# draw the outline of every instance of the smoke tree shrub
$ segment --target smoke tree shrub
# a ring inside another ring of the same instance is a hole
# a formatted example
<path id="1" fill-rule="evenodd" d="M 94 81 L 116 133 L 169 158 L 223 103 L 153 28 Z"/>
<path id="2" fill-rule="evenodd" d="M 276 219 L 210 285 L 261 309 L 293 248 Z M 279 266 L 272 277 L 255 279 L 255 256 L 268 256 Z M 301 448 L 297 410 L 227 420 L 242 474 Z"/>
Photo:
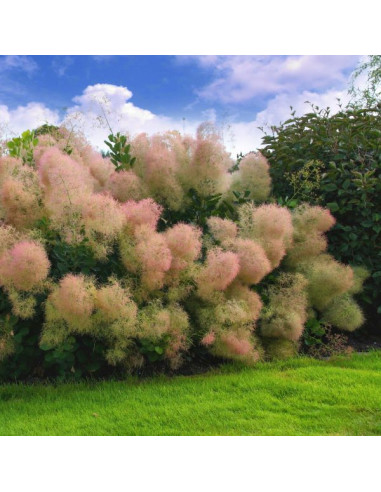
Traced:
<path id="1" fill-rule="evenodd" d="M 174 132 L 158 135 L 120 136 L 116 139 L 112 159 L 99 155 L 82 136 L 60 127 L 39 136 L 29 163 L 8 155 L 0 157 L 0 331 L 0 376 L 5 378 L 22 377 L 28 375 L 69 377 L 133 370 L 150 364 L 177 369 L 189 354 L 208 353 L 216 357 L 252 364 L 265 357 L 283 357 L 296 353 L 306 325 L 314 318 L 350 332 L 362 324 L 364 317 L 353 296 L 359 293 L 368 274 L 364 268 L 353 269 L 340 263 L 327 253 L 326 233 L 335 223 L 334 217 L 323 207 L 303 204 L 291 210 L 273 203 L 262 203 L 268 198 L 271 187 L 269 163 L 263 155 L 250 153 L 236 167 L 210 125 L 204 125 L 194 138 Z"/>

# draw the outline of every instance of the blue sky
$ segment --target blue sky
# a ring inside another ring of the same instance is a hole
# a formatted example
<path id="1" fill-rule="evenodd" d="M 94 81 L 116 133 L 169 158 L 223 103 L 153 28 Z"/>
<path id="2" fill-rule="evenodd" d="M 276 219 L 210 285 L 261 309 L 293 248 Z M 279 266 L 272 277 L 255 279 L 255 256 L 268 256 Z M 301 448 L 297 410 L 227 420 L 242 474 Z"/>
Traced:
<path id="1" fill-rule="evenodd" d="M 213 120 L 223 133 L 225 145 L 233 153 L 250 151 L 260 145 L 261 133 L 257 126 L 275 124 L 288 118 L 290 104 L 300 113 L 308 111 L 306 99 L 321 106 L 335 107 L 337 97 L 345 101 L 348 81 L 351 73 L 360 60 L 360 56 L 326 56 L 298 55 L 271 56 L 35 56 L 0 56 L 0 132 L 10 135 L 46 122 L 57 124 L 63 121 L 83 131 L 94 145 L 100 146 L 108 131 L 98 117 L 104 111 L 114 131 L 127 131 L 133 134 L 143 131 L 151 133 L 173 129 L 193 133 L 201 121 Z"/>

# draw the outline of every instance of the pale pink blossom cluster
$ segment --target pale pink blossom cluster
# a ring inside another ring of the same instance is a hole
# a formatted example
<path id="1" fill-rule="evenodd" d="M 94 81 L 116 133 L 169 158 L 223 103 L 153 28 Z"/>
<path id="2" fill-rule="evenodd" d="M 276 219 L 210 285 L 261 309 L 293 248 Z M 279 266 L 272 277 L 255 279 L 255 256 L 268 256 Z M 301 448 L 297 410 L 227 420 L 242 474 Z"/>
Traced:
<path id="1" fill-rule="evenodd" d="M 0 258 L 0 285 L 5 287 L 27 292 L 32 290 L 41 285 L 48 275 L 50 267 L 50 263 L 46 253 L 42 245 L 32 241 L 22 241 L 17 243 L 11 248 L 2 254 Z"/>
<path id="2" fill-rule="evenodd" d="M 179 223 L 165 231 L 165 238 L 172 255 L 172 260 L 170 269 L 173 271 L 180 271 L 186 268 L 199 258 L 201 251 L 202 244 L 201 241 L 202 231 L 198 228 L 194 226 L 182 223 Z"/>
<path id="3" fill-rule="evenodd" d="M 206 299 L 216 291 L 224 291 L 233 281 L 238 275 L 240 268 L 239 258 L 238 255 L 230 251 L 224 251 L 220 248 L 215 247 L 208 252 L 205 264 L 199 274 L 197 280 L 199 296 Z"/>
<path id="4" fill-rule="evenodd" d="M 128 201 L 123 204 L 123 210 L 125 214 L 127 220 L 127 224 L 134 230 L 139 226 L 146 225 L 155 230 L 159 219 L 163 209 L 160 205 L 158 205 L 153 199 L 150 198 L 139 201 L 134 201 L 132 200 Z"/>
<path id="5" fill-rule="evenodd" d="M 297 265 L 300 262 L 314 257 L 325 251 L 327 247 L 327 240 L 324 234 L 327 231 L 335 224 L 335 220 L 330 211 L 321 207 L 304 204 L 294 209 L 292 215 L 294 231 L 292 247 L 289 249 L 287 257 L 287 264 L 291 266 Z"/>
<path id="6" fill-rule="evenodd" d="M 257 207 L 248 204 L 241 207 L 240 212 L 240 230 L 242 236 L 253 240 L 259 243 L 263 248 L 273 268 L 279 267 L 281 261 L 292 243 L 293 233 L 293 229 L 291 213 L 286 209 L 274 204 L 264 204 Z"/>
<path id="7" fill-rule="evenodd" d="M 234 197 L 232 191 L 239 192 L 242 196 L 246 191 L 250 192 L 250 198 L 256 202 L 263 202 L 269 197 L 271 189 L 271 179 L 269 170 L 270 168 L 268 161 L 260 152 L 256 153 L 251 152 L 242 159 L 239 166 L 239 170 L 233 173 L 232 178 L 232 184 L 230 188 L 230 198 Z"/>

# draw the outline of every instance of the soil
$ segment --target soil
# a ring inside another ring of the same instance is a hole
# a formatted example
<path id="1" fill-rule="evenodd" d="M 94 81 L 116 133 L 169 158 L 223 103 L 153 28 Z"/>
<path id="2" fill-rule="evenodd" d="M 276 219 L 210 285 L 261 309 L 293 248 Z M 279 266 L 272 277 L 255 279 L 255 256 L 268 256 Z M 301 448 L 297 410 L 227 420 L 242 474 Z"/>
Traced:
<path id="1" fill-rule="evenodd" d="M 357 352 L 366 352 L 373 349 L 381 349 L 381 334 L 379 335 L 368 334 L 366 335 L 351 333 L 347 334 L 348 340 L 348 345 L 353 348 Z"/>

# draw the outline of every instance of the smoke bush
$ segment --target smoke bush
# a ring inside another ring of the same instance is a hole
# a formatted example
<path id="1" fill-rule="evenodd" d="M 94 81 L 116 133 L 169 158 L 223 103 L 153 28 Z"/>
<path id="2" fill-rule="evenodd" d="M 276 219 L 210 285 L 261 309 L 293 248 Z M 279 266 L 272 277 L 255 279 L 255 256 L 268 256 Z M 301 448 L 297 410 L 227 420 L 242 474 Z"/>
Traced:
<path id="1" fill-rule="evenodd" d="M 261 353 L 256 346 L 250 330 L 246 329 L 240 329 L 242 330 L 232 332 L 230 331 L 226 331 L 216 338 L 211 351 L 217 356 L 230 359 L 237 360 L 246 364 L 251 365 L 261 359 Z"/>
<path id="2" fill-rule="evenodd" d="M 129 291 L 123 287 L 116 279 L 111 279 L 109 283 L 96 290 L 95 299 L 95 311 L 92 322 L 96 329 L 98 337 L 103 337 L 107 342 L 108 348 L 106 358 L 111 365 L 115 365 L 120 362 L 128 359 L 128 350 L 132 342 L 133 337 L 137 335 L 137 305 L 131 298 Z"/>
<path id="3" fill-rule="evenodd" d="M 293 243 L 291 247 L 288 251 L 287 260 L 287 264 L 291 266 L 296 265 L 302 261 L 316 256 L 326 250 L 327 246 L 327 240 L 324 234 L 327 231 L 335 224 L 335 220 L 329 211 L 318 206 L 313 206 L 304 204 L 294 209 L 292 216 L 294 229 L 293 239 Z"/>
<path id="4" fill-rule="evenodd" d="M 36 296 L 27 292 L 19 291 L 12 287 L 7 289 L 8 297 L 12 305 L 12 310 L 13 314 L 23 319 L 30 319 L 34 317 L 36 309 L 37 303 Z"/>
<path id="5" fill-rule="evenodd" d="M 309 299 L 313 307 L 321 311 L 336 297 L 350 290 L 354 283 L 353 276 L 353 271 L 350 267 L 339 263 L 331 256 L 327 254 L 322 254 L 305 263 L 300 263 L 299 268 L 308 280 L 308 291 Z"/>
<path id="6" fill-rule="evenodd" d="M 238 255 L 240 267 L 238 278 L 244 283 L 250 285 L 259 283 L 272 269 L 272 265 L 267 257 L 265 252 L 261 245 L 249 239 L 236 239 L 232 246 L 233 251 Z"/>
<path id="7" fill-rule="evenodd" d="M 344 294 L 344 295 L 336 297 L 334 299 L 323 312 L 323 319 L 330 324 L 344 331 L 353 331 L 360 327 L 364 322 L 364 316 L 360 308 L 350 295 Z"/>
<path id="8" fill-rule="evenodd" d="M 231 167 L 233 163 L 220 142 L 212 139 L 198 139 L 188 170 L 187 183 L 189 188 L 194 188 L 198 193 L 202 197 L 226 192 L 230 183 L 230 177 L 227 171 Z"/>
<path id="9" fill-rule="evenodd" d="M 7 156 L 0 156 L 0 187 L 5 180 L 12 176 L 19 171 L 22 167 L 22 163 L 21 159 L 16 158 Z"/>
<path id="10" fill-rule="evenodd" d="M 366 268 L 358 266 L 354 266 L 353 268 L 352 266 L 353 274 L 353 284 L 351 288 L 347 291 L 349 294 L 353 295 L 357 294 L 362 291 L 363 285 L 365 281 L 370 275 L 369 271 Z"/>
<path id="11" fill-rule="evenodd" d="M 269 289 L 269 303 L 265 312 L 262 318 L 261 327 L 261 334 L 267 338 L 283 338 L 293 341 L 297 341 L 302 335 L 307 317 L 307 297 L 305 289 L 307 283 L 304 277 L 300 274 L 287 274 L 283 273 L 278 279 L 276 284 Z"/>
<path id="12" fill-rule="evenodd" d="M 295 342 L 287 339 L 279 338 L 268 338 L 263 341 L 266 354 L 266 358 L 273 360 L 282 360 L 290 358 L 296 356 L 298 352 L 298 344 Z"/>
<path id="13" fill-rule="evenodd" d="M 95 152 L 84 138 L 65 128 L 51 129 L 51 135 L 41 135 L 28 166 L 21 160 L 3 156 L 0 160 L 0 356 L 26 353 L 32 345 L 36 353 L 34 368 L 28 367 L 24 375 L 43 368 L 47 375 L 75 376 L 81 372 L 104 374 L 106 364 L 127 370 L 152 362 L 177 368 L 190 347 L 217 356 L 251 364 L 264 357 L 283 357 L 295 354 L 308 318 L 315 317 L 340 329 L 351 331 L 360 326 L 364 318 L 352 296 L 360 291 L 368 273 L 363 269 L 344 266 L 325 253 L 327 242 L 325 235 L 336 220 L 322 207 L 304 204 L 291 211 L 274 203 L 254 204 L 267 198 L 271 187 L 268 161 L 260 154 L 249 154 L 235 167 L 212 126 L 203 124 L 195 138 L 172 132 L 151 136 L 126 137 L 132 158 L 121 166 Z M 24 335 L 22 322 L 34 327 Z M 37 332 L 40 338 L 40 349 L 35 346 Z"/>
<path id="14" fill-rule="evenodd" d="M 20 239 L 21 239 L 20 234 L 13 226 L 8 225 L 0 223 L 0 257 L 9 249 Z"/>
<path id="15" fill-rule="evenodd" d="M 222 219 L 218 217 L 210 217 L 207 222 L 210 231 L 214 238 L 221 243 L 235 239 L 237 235 L 238 231 L 237 225 L 233 221 L 226 219 Z"/>
<path id="16" fill-rule="evenodd" d="M 270 167 L 266 158 L 259 152 L 257 153 L 249 153 L 242 159 L 239 166 L 239 170 L 232 174 L 232 184 L 230 190 L 242 193 L 250 190 L 250 198 L 256 202 L 261 201 L 265 201 L 269 196 L 271 189 L 271 179 L 269 171 Z"/>
<path id="17" fill-rule="evenodd" d="M 89 172 L 92 177 L 94 181 L 94 185 L 95 191 L 100 191 L 104 189 L 112 174 L 114 170 L 114 166 L 109 159 L 104 159 L 99 153 L 94 151 L 90 146 L 86 145 L 79 151 L 80 157 L 84 165 L 88 168 Z M 77 161 L 80 162 L 80 161 L 77 157 Z"/>
<path id="18" fill-rule="evenodd" d="M 150 196 L 162 203 L 173 210 L 177 210 L 181 207 L 183 199 L 183 191 L 179 182 L 176 178 L 176 170 L 177 166 L 176 155 L 172 152 L 161 142 L 157 139 L 153 139 L 151 146 L 145 156 L 145 173 L 144 180 L 149 190 Z"/>
<path id="19" fill-rule="evenodd" d="M 172 258 L 170 269 L 176 272 L 186 268 L 200 256 L 201 250 L 201 239 L 202 231 L 198 228 L 187 224 L 179 223 L 174 226 L 166 230 L 164 234 L 168 248 L 171 252 Z"/>
<path id="20" fill-rule="evenodd" d="M 188 333 L 190 327 L 187 313 L 177 304 L 169 305 L 165 307 L 159 302 L 153 302 L 140 311 L 138 323 L 138 338 L 151 341 L 158 344 L 159 347 L 164 346 L 163 357 L 170 362 L 171 367 L 176 368 L 181 361 L 181 352 L 187 349 L 189 344 Z"/>
<path id="21" fill-rule="evenodd" d="M 282 259 L 286 255 L 286 250 L 292 243 L 293 226 L 290 212 L 286 209 L 274 204 L 265 204 L 255 208 L 252 204 L 245 204 L 239 209 L 240 219 L 240 232 L 243 237 L 255 240 L 262 246 L 273 268 L 278 267 Z"/>
<path id="22" fill-rule="evenodd" d="M 226 252 L 223 251 L 219 248 L 214 248 L 208 252 L 206 262 L 197 279 L 198 289 L 198 294 L 203 298 L 208 298 L 215 291 L 224 291 L 238 275 L 240 268 L 239 259 L 238 255 L 230 251 Z"/>
<path id="23" fill-rule="evenodd" d="M 156 230 L 157 223 L 162 212 L 162 207 L 149 198 L 137 202 L 132 200 L 128 201 L 123 205 L 123 209 L 127 219 L 127 222 L 132 229 L 135 229 L 139 226 L 143 225 L 147 225 L 151 228 Z"/>
<path id="24" fill-rule="evenodd" d="M 62 278 L 59 284 L 50 295 L 47 302 L 50 303 L 57 313 L 66 323 L 70 331 L 81 333 L 86 333 L 91 331 L 91 318 L 95 305 L 95 297 L 96 289 L 92 280 L 82 275 L 75 275 L 69 274 Z"/>
<path id="25" fill-rule="evenodd" d="M 140 226 L 136 232 L 136 247 L 135 245 L 136 256 L 141 272 L 141 280 L 144 287 L 149 291 L 159 289 L 163 286 L 165 274 L 170 268 L 172 260 L 171 250 L 168 247 L 164 236 L 152 230 L 148 224 L 144 226 Z"/>
<path id="26" fill-rule="evenodd" d="M 234 299 L 244 301 L 251 321 L 254 323 L 259 318 L 260 314 L 263 304 L 261 299 L 258 293 L 252 290 L 247 286 L 242 284 L 238 281 L 234 281 L 228 288 L 226 291 L 226 295 L 228 299 Z"/>
<path id="27" fill-rule="evenodd" d="M 107 183 L 107 188 L 115 199 L 121 202 L 125 202 L 131 200 L 136 201 L 141 200 L 147 196 L 148 192 L 141 178 L 132 171 L 125 170 L 120 172 L 114 172 L 110 177 Z"/>
<path id="28" fill-rule="evenodd" d="M 86 235 L 90 241 L 90 245 L 99 259 L 106 259 L 111 246 L 115 242 L 121 231 L 126 223 L 126 216 L 122 207 L 110 196 L 103 194 L 94 194 L 88 195 L 84 194 L 81 206 L 81 214 L 85 232 Z"/>
<path id="29" fill-rule="evenodd" d="M 17 243 L 9 250 L 4 253 L 0 259 L 0 285 L 5 287 L 27 292 L 32 290 L 41 285 L 43 281 L 47 278 L 50 266 L 50 262 L 44 249 L 40 244 L 30 241 L 22 241 Z"/>
<path id="30" fill-rule="evenodd" d="M 10 178 L 3 183 L 0 193 L 1 204 L 4 210 L 5 220 L 19 229 L 26 228 L 33 226 L 38 219 L 42 217 L 43 212 L 40 206 L 39 197 L 26 189 L 24 185 L 20 181 Z"/>

